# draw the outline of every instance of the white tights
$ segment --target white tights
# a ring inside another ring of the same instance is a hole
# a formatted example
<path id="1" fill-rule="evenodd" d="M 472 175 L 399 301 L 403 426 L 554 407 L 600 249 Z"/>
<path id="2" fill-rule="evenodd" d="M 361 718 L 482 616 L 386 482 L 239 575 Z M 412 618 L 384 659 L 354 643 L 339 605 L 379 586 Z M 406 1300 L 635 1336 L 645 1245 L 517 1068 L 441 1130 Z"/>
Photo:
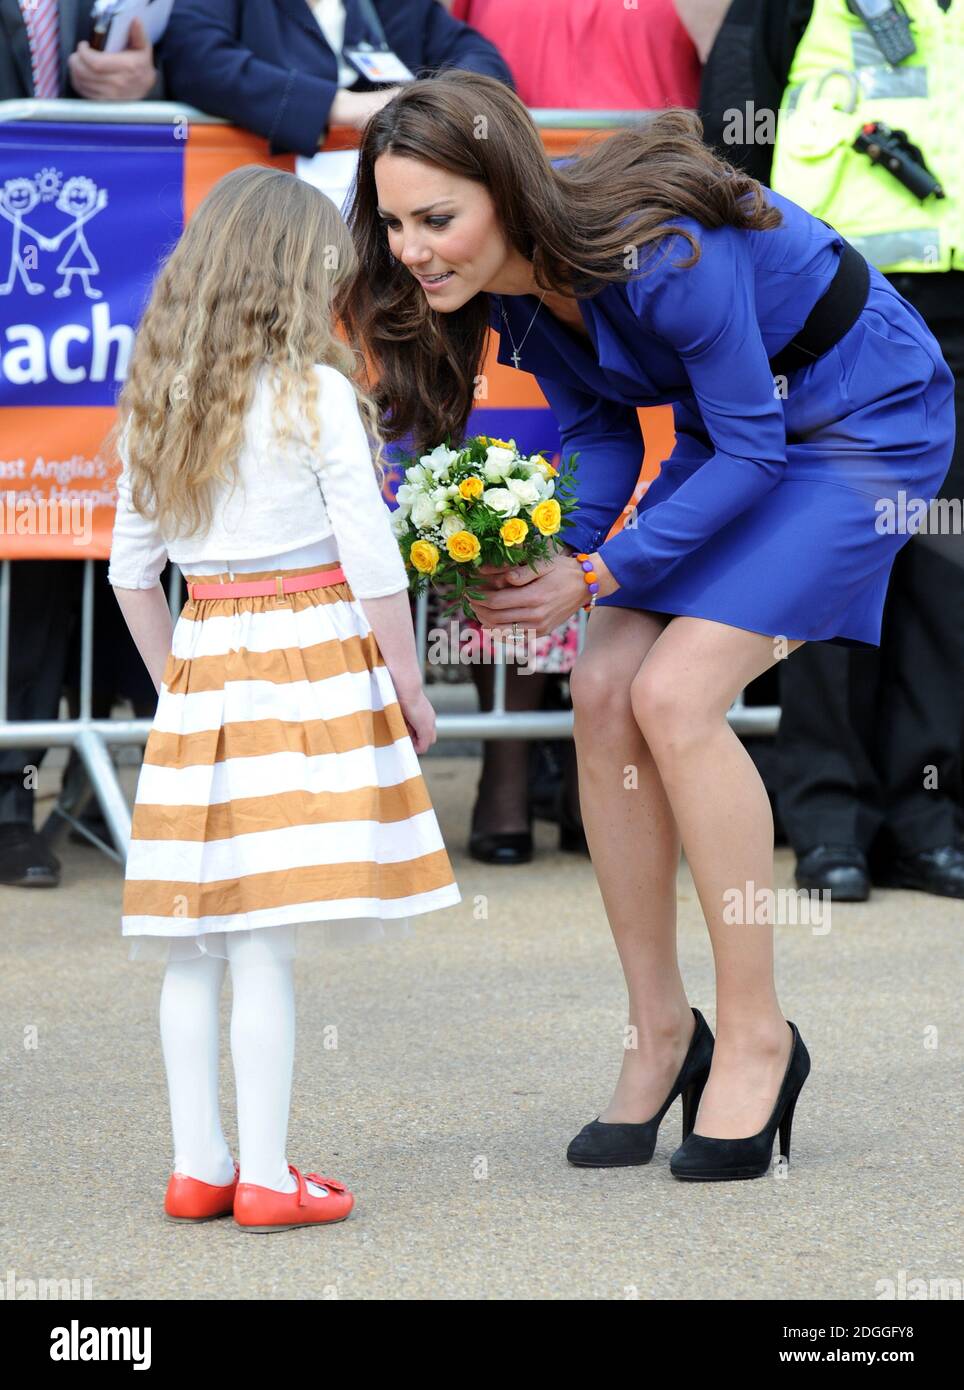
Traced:
<path id="1" fill-rule="evenodd" d="M 281 950 L 270 928 L 224 934 L 228 959 L 210 955 L 168 962 L 161 991 L 159 1015 L 162 1047 L 168 1082 L 174 1142 L 174 1170 L 214 1185 L 226 1185 L 234 1179 L 234 1163 L 221 1126 L 218 1095 L 219 1001 L 225 970 L 230 962 L 233 993 L 230 1039 L 236 1084 L 241 1181 L 288 1192 L 296 1190 L 297 1182 L 288 1169 L 286 1147 L 294 1053 L 295 1026 L 293 960 Z M 327 1189 L 308 1183 L 312 1195 L 327 1196 Z"/>

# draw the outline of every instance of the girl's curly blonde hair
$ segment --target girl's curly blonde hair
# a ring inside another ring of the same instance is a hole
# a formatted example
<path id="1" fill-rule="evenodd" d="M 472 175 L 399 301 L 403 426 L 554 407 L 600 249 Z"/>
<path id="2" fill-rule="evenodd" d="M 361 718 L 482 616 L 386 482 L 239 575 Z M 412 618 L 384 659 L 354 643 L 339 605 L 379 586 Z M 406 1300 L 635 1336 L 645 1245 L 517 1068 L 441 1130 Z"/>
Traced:
<path id="1" fill-rule="evenodd" d="M 380 489 L 383 485 L 382 436 L 373 399 L 351 379 L 358 366 L 355 353 L 335 332 L 340 299 L 358 269 L 351 235 L 336 205 L 313 186 L 282 170 L 248 165 L 230 172 L 213 186 L 195 212 L 157 276 L 138 329 L 108 446 L 114 448 L 125 432 L 132 505 L 170 537 L 207 531 L 213 518 L 212 480 L 235 482 L 246 416 L 261 365 L 276 373 L 272 420 L 280 444 L 290 439 L 319 452 L 318 379 L 312 364 L 331 365 L 352 381 L 362 419 L 376 447 L 373 465 Z"/>

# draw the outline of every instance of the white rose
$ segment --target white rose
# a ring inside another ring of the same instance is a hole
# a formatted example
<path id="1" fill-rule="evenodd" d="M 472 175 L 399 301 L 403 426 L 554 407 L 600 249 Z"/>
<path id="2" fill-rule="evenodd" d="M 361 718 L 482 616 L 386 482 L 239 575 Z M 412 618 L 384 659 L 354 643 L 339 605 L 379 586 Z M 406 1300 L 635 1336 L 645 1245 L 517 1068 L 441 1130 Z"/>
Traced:
<path id="1" fill-rule="evenodd" d="M 411 511 L 412 522 L 420 531 L 436 523 L 438 513 L 436 504 L 432 497 L 421 493 L 414 500 Z"/>
<path id="2" fill-rule="evenodd" d="M 521 505 L 526 506 L 534 505 L 540 498 L 540 494 L 534 481 L 530 479 L 508 478 L 506 482 L 506 487 L 518 500 Z"/>
<path id="3" fill-rule="evenodd" d="M 490 481 L 500 481 L 516 461 L 514 451 L 497 446 L 489 445 L 486 451 L 486 460 L 483 466 L 485 477 Z"/>
<path id="4" fill-rule="evenodd" d="M 508 488 L 491 488 L 485 490 L 482 495 L 482 501 L 500 516 L 508 517 L 517 515 L 520 509 L 519 499 Z"/>
<path id="5" fill-rule="evenodd" d="M 452 535 L 460 531 L 464 528 L 464 522 L 462 518 L 456 515 L 448 515 L 443 518 L 441 525 L 441 529 L 443 541 L 448 539 Z"/>

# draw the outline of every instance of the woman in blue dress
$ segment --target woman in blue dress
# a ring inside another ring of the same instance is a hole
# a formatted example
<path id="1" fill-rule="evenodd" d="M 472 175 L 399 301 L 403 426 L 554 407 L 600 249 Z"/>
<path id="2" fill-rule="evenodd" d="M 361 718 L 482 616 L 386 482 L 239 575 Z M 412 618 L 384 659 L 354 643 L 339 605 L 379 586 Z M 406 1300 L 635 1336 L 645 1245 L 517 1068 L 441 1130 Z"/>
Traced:
<path id="1" fill-rule="evenodd" d="M 571 683 L 583 823 L 628 989 L 630 1038 L 612 1100 L 568 1146 L 572 1163 L 610 1167 L 650 1161 L 660 1119 L 681 1094 L 684 1141 L 670 1160 L 673 1175 L 690 1181 L 756 1177 L 768 1171 L 776 1131 L 787 1159 L 793 1108 L 810 1066 L 806 1046 L 778 1003 L 773 974 L 773 821 L 764 784 L 726 717 L 733 700 L 751 681 L 808 641 L 878 646 L 889 570 L 910 533 L 880 523 L 902 496 L 930 505 L 950 465 L 954 431 L 953 378 L 923 320 L 874 268 L 859 260 L 859 296 L 813 356 L 813 311 L 833 280 L 846 244 L 832 228 L 718 159 L 702 144 L 698 118 L 678 109 L 591 143 L 570 160 L 549 162 L 528 112 L 512 91 L 494 80 L 462 72 L 407 85 L 364 128 L 350 220 L 362 267 L 344 307 L 346 325 L 374 365 L 386 439 L 412 435 L 419 450 L 462 435 L 474 401 L 490 326 L 500 331 L 499 361 L 534 374 L 559 423 L 563 456 L 579 452 L 573 549 L 538 571 L 486 569 L 488 600 L 475 608 L 483 624 L 548 633 L 590 598 L 580 553 L 588 553 L 599 586 Z M 711 937 L 716 974 L 716 1039 L 686 997 L 676 950 L 676 879 L 683 846 Z M 677 444 L 626 527 L 606 540 L 638 481 L 643 451 L 636 407 L 672 402 Z M 788 372 L 774 369 L 793 340 L 811 345 Z"/>

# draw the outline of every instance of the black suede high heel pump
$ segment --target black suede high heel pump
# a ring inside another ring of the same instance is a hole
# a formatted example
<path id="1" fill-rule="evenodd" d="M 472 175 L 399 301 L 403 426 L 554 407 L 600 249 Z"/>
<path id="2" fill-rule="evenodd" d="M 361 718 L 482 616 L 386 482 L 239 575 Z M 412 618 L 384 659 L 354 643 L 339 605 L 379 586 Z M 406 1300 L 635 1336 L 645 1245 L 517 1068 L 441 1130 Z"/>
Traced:
<path id="1" fill-rule="evenodd" d="M 682 1133 L 684 1141 L 693 1129 L 701 1096 L 709 1073 L 714 1043 L 713 1035 L 699 1009 L 693 1008 L 696 1024 L 688 1052 L 669 1096 L 655 1116 L 643 1123 L 609 1123 L 594 1119 L 569 1144 L 566 1157 L 573 1166 L 603 1167 L 643 1165 L 651 1161 L 655 1147 L 659 1125 L 677 1096 L 682 1095 L 683 1101 Z"/>
<path id="2" fill-rule="evenodd" d="M 671 1157 L 670 1169 L 674 1177 L 686 1181 L 719 1181 L 764 1177 L 769 1171 L 775 1134 L 779 1129 L 780 1155 L 789 1163 L 792 1120 L 797 1099 L 811 1068 L 810 1056 L 795 1024 L 787 1020 L 794 1037 L 782 1085 L 769 1121 L 759 1133 L 744 1138 L 722 1139 L 691 1133 Z"/>

